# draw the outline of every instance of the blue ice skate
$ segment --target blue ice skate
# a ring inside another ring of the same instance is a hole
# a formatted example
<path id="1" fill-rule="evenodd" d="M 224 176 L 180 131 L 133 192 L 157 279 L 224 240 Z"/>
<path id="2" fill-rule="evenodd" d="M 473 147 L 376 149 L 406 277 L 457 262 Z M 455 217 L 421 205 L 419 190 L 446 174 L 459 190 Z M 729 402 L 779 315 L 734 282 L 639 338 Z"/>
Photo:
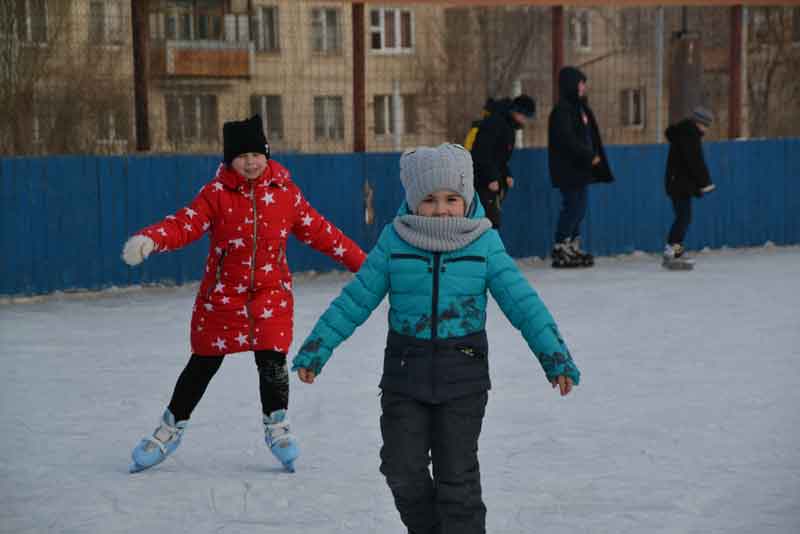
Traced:
<path id="1" fill-rule="evenodd" d="M 130 473 L 139 472 L 159 464 L 177 449 L 180 444 L 183 432 L 189 420 L 175 422 L 174 416 L 168 408 L 163 414 L 161 423 L 151 436 L 142 439 L 132 452 L 132 462 L 129 468 Z"/>
<path id="2" fill-rule="evenodd" d="M 299 447 L 296 439 L 290 432 L 290 428 L 288 416 L 285 409 L 281 409 L 273 412 L 270 416 L 264 415 L 263 420 L 265 435 L 265 442 L 273 454 L 289 472 L 295 472 L 294 461 L 299 455 Z"/>

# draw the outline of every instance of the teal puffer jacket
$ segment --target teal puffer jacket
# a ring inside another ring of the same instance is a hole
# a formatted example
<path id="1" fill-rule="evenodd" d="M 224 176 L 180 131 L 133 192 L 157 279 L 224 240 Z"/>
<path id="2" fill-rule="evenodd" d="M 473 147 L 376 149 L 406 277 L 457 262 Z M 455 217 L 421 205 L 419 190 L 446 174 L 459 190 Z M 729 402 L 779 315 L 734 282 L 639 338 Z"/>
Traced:
<path id="1" fill-rule="evenodd" d="M 414 247 L 399 237 L 390 223 L 383 230 L 377 243 L 352 281 L 347 285 L 320 318 L 293 361 L 292 370 L 307 368 L 319 373 L 337 346 L 345 340 L 363 323 L 388 293 L 390 306 L 389 315 L 390 329 L 400 334 L 425 339 L 461 337 L 484 330 L 486 321 L 487 288 L 510 321 L 520 331 L 541 364 L 549 381 L 560 375 L 568 376 L 578 385 L 580 375 L 550 313 L 506 251 L 497 230 L 489 230 L 467 246 L 451 252 L 431 252 Z M 476 200 L 477 207 L 472 217 L 484 217 L 484 210 Z M 405 204 L 399 213 L 408 213 Z"/>

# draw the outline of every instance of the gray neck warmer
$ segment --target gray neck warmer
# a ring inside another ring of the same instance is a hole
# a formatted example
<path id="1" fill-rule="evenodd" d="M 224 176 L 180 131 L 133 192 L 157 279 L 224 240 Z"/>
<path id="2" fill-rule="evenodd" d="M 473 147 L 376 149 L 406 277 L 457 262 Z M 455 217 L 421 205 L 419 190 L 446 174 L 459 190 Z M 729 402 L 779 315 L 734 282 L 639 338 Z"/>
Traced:
<path id="1" fill-rule="evenodd" d="M 408 214 L 397 216 L 393 222 L 394 229 L 403 240 L 416 247 L 425 250 L 435 252 L 448 252 L 462 248 L 470 244 L 491 228 L 491 222 L 486 218 L 442 217 L 428 217 Z"/>

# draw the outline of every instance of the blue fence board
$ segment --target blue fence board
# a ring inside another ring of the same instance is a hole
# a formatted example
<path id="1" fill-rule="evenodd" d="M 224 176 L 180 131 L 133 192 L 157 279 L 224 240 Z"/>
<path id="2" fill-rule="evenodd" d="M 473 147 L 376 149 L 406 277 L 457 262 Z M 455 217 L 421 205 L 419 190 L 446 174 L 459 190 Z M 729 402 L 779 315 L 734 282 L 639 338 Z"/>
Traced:
<path id="1" fill-rule="evenodd" d="M 66 156 L 38 158 L 0 158 L 0 250 L 4 251 L 0 265 L 0 295 L 25 295 L 143 283 L 182 283 L 200 278 L 208 248 L 207 237 L 170 254 L 155 254 L 140 267 L 129 269 L 120 259 L 121 246 L 131 233 L 185 207 L 213 176 L 219 163 L 218 156 L 134 156 L 124 157 Z M 718 191 L 694 203 L 694 220 L 686 240 L 689 248 L 760 245 L 769 240 L 782 245 L 800 243 L 800 138 L 760 141 L 707 143 L 703 148 Z M 592 185 L 583 236 L 587 248 L 598 255 L 660 250 L 672 219 L 672 207 L 664 192 L 663 178 L 667 145 L 610 146 L 608 152 L 616 183 Z M 311 204 L 365 249 L 371 248 L 385 224 L 390 223 L 403 199 L 397 153 L 333 155 L 276 155 L 276 159 L 287 167 Z M 516 257 L 548 255 L 560 206 L 560 195 L 551 187 L 545 149 L 517 150 L 511 164 L 516 183 L 504 205 L 502 236 L 509 252 Z M 292 239 L 287 253 L 294 271 L 333 269 L 337 264 L 311 248 Z M 365 186 L 372 191 L 373 224 L 365 223 Z"/>

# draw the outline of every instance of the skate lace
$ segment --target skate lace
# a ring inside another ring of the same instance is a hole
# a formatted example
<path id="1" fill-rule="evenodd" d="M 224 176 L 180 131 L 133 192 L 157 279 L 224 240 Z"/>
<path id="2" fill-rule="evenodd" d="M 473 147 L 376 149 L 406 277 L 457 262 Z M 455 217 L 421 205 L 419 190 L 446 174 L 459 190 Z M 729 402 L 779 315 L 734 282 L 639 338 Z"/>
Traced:
<path id="1" fill-rule="evenodd" d="M 290 426 L 287 420 L 276 423 L 266 423 L 264 424 L 266 436 L 270 447 L 276 444 L 281 444 L 286 443 L 293 437 L 290 431 Z"/>
<path id="2" fill-rule="evenodd" d="M 147 438 L 148 443 L 145 447 L 145 450 L 149 451 L 157 447 L 164 453 L 166 453 L 166 446 L 180 437 L 182 429 L 178 427 L 173 427 L 163 422 L 154 432 L 153 435 Z"/>

